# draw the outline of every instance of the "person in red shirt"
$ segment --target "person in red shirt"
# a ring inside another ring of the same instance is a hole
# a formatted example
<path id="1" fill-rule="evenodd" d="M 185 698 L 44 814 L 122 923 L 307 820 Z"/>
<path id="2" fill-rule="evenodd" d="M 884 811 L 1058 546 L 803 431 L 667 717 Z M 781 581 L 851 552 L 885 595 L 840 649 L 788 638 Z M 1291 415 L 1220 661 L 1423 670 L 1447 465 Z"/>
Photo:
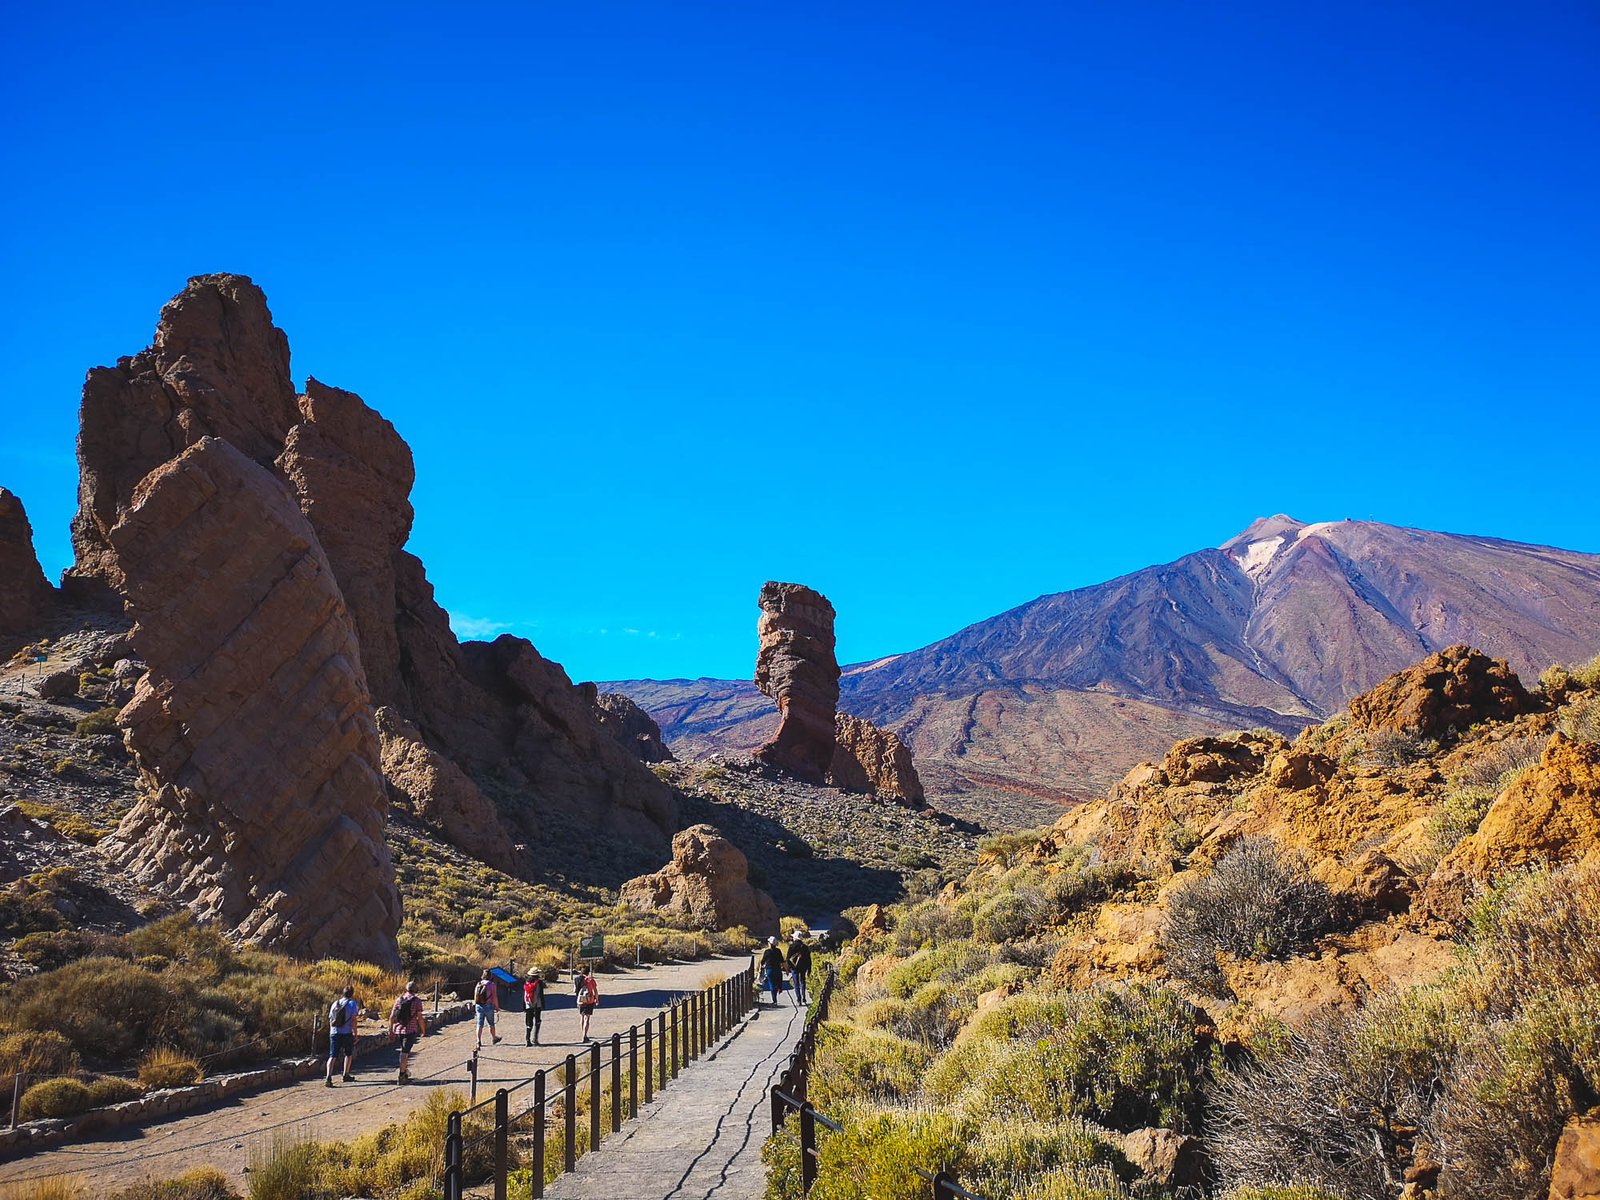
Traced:
<path id="1" fill-rule="evenodd" d="M 545 982 L 540 974 L 530 971 L 524 984 L 525 1044 L 531 1046 L 539 1043 L 540 1026 L 545 999 Z"/>

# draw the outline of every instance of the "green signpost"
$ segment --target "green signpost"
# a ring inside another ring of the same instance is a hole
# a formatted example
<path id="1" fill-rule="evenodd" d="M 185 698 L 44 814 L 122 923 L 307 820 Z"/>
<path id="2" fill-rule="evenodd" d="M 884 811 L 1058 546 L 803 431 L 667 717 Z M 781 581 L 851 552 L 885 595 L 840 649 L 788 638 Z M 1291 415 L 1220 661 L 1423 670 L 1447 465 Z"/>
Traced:
<path id="1" fill-rule="evenodd" d="M 578 956 L 582 960 L 600 959 L 604 957 L 604 935 L 599 934 L 580 938 Z"/>

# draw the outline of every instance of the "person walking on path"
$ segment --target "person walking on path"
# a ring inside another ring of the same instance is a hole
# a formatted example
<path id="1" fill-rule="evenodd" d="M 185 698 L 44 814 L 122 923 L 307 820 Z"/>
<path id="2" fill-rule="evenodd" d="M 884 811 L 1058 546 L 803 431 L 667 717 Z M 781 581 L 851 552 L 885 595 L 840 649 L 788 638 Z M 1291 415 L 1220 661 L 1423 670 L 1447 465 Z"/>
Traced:
<path id="1" fill-rule="evenodd" d="M 586 965 L 578 978 L 575 989 L 581 1021 L 580 1041 L 587 1043 L 593 1040 L 590 1036 L 590 1022 L 598 1002 L 598 985 L 591 967 Z"/>
<path id="2" fill-rule="evenodd" d="M 410 1056 L 419 1038 L 426 1035 L 426 1023 L 424 1015 L 424 1004 L 420 996 L 415 994 L 415 980 L 408 980 L 402 993 L 396 1000 L 390 1014 L 391 1035 L 399 1041 L 400 1049 L 398 1079 L 399 1084 L 410 1083 L 408 1065 Z"/>
<path id="3" fill-rule="evenodd" d="M 328 1017 L 330 1036 L 330 1052 L 326 1067 L 325 1086 L 333 1088 L 336 1063 L 341 1056 L 344 1061 L 342 1077 L 343 1082 L 353 1082 L 353 1060 L 356 1023 L 361 1007 L 354 998 L 353 986 L 348 984 L 330 1006 Z"/>
<path id="4" fill-rule="evenodd" d="M 530 1046 L 539 1044 L 540 1028 L 545 999 L 545 981 L 537 971 L 530 971 L 524 984 L 525 1044 Z"/>
<path id="5" fill-rule="evenodd" d="M 474 991 L 474 1003 L 476 1007 L 476 1033 L 477 1047 L 482 1049 L 484 1028 L 487 1025 L 493 1043 L 497 1044 L 502 1040 L 496 1030 L 497 988 L 490 969 L 486 968 Z"/>
<path id="6" fill-rule="evenodd" d="M 772 1005 L 777 1006 L 782 980 L 782 975 L 785 965 L 784 955 L 778 944 L 777 936 L 769 936 L 766 948 L 760 960 L 760 968 L 764 987 L 770 991 Z"/>
<path id="7" fill-rule="evenodd" d="M 811 951 L 800 929 L 793 932 L 787 958 L 793 986 L 796 1007 L 805 1007 L 808 1003 L 806 988 L 808 975 L 811 968 Z"/>

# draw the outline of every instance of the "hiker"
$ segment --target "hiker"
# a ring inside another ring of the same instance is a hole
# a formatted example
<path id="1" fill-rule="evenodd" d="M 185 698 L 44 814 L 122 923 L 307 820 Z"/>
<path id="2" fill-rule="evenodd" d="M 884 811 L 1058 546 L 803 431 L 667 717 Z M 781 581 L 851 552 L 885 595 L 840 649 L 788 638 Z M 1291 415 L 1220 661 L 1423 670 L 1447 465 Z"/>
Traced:
<path id="1" fill-rule="evenodd" d="M 766 948 L 760 960 L 760 968 L 762 976 L 762 986 L 770 991 L 773 1005 L 778 1005 L 778 995 L 782 985 L 782 974 L 785 964 L 783 953 L 778 944 L 777 936 L 769 936 Z"/>
<path id="2" fill-rule="evenodd" d="M 343 1082 L 354 1082 L 353 1069 L 354 1044 L 360 1005 L 353 997 L 354 987 L 348 984 L 331 1005 L 328 1014 L 330 1038 L 330 1051 L 326 1069 L 325 1086 L 333 1087 L 336 1061 L 343 1056 L 344 1062 L 342 1077 Z"/>
<path id="3" fill-rule="evenodd" d="M 594 1041 L 590 1036 L 590 1022 L 598 1002 L 598 985 L 590 966 L 585 965 L 576 983 L 575 989 L 581 1021 L 580 1041 L 588 1043 Z"/>
<path id="4" fill-rule="evenodd" d="M 801 930 L 796 929 L 791 936 L 791 944 L 788 951 L 787 960 L 793 986 L 795 1003 L 799 1007 L 805 1007 L 809 1001 L 806 992 L 807 977 L 811 966 L 811 952 Z"/>
<path id="5" fill-rule="evenodd" d="M 483 1045 L 482 1039 L 485 1026 L 488 1027 L 493 1043 L 497 1044 L 502 1040 L 496 1030 L 497 988 L 490 969 L 485 969 L 481 978 L 475 986 L 473 1001 L 476 1007 L 476 1031 L 477 1047 L 481 1049 Z"/>
<path id="6" fill-rule="evenodd" d="M 403 993 L 396 999 L 390 1014 L 391 1035 L 400 1042 L 398 1084 L 410 1083 L 408 1067 L 410 1055 L 420 1037 L 425 1036 L 426 1030 L 423 999 L 415 993 L 416 985 L 415 980 L 407 980 Z"/>
<path id="7" fill-rule="evenodd" d="M 524 987 L 525 1021 L 525 1044 L 531 1046 L 539 1043 L 540 1028 L 545 1000 L 545 981 L 537 971 L 529 971 Z"/>

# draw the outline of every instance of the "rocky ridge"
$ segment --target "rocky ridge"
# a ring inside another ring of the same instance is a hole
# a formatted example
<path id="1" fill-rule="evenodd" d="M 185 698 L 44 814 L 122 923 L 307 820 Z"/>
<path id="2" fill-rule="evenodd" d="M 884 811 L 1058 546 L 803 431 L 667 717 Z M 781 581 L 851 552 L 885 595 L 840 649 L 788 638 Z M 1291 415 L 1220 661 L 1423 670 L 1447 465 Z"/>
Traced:
<path id="1" fill-rule="evenodd" d="M 13 639 L 27 634 L 39 627 L 52 605 L 54 592 L 41 570 L 33 547 L 32 530 L 20 498 L 0 487 L 0 639 Z"/>

